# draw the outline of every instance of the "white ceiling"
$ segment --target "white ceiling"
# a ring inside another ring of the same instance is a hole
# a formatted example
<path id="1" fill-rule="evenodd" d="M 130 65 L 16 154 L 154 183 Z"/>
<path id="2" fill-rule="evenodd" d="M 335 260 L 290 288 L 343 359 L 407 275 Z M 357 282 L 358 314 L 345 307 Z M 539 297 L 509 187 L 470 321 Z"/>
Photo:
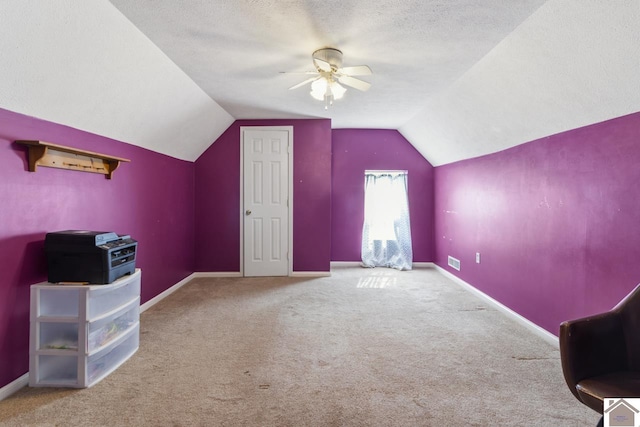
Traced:
<path id="1" fill-rule="evenodd" d="M 398 128 L 419 111 L 427 100 L 451 84 L 484 56 L 542 4 L 544 0 L 483 0 L 450 1 L 446 0 L 342 0 L 338 1 L 286 0 L 241 0 L 227 1 L 191 0 L 185 3 L 172 0 L 111 0 L 113 4 L 217 102 L 236 119 L 310 117 L 331 117 L 333 128 Z M 292 91 L 287 89 L 309 76 L 278 72 L 313 70 L 311 53 L 321 47 L 333 47 L 343 50 L 344 66 L 368 64 L 374 72 L 373 76 L 361 78 L 373 84 L 367 93 L 351 90 L 327 112 L 323 103 L 310 98 L 308 86 Z"/>
<path id="2" fill-rule="evenodd" d="M 639 43 L 640 0 L 448 0 L 321 0 L 185 0 L 3 0 L 0 4 L 0 23 L 4 32 L 0 40 L 0 107 L 114 138 L 186 160 L 195 160 L 235 119 L 328 117 L 334 128 L 397 128 L 434 166 L 498 151 L 540 137 L 640 110 L 640 66 Z M 375 74 L 361 78 L 373 84 L 365 94 L 352 89 L 328 111 L 304 89 L 286 90 L 307 76 L 278 72 L 312 70 L 311 53 L 322 46 L 342 49 L 345 66 L 368 64 Z"/>

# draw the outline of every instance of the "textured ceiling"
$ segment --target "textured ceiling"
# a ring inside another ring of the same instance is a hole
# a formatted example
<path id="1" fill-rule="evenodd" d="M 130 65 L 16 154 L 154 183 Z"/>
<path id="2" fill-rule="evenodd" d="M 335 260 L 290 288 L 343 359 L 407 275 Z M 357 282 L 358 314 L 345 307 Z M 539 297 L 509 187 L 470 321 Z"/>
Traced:
<path id="1" fill-rule="evenodd" d="M 227 1 L 193 0 L 182 2 L 171 0 L 112 0 L 113 4 L 235 119 L 265 118 L 330 117 L 334 128 L 398 128 L 423 107 L 426 101 L 453 83 L 492 49 L 542 4 L 544 0 L 457 0 L 342 0 L 338 1 L 290 0 L 241 0 Z M 375 74 L 363 78 L 373 84 L 366 94 L 352 89 L 328 111 L 324 111 L 324 104 L 311 98 L 308 86 L 292 91 L 287 89 L 308 76 L 282 73 L 278 72 L 313 70 L 311 58 L 312 51 L 324 47 L 334 47 L 343 51 L 345 66 L 368 64 Z"/>
<path id="2" fill-rule="evenodd" d="M 0 39 L 0 107 L 109 137 L 193 162 L 236 119 L 331 118 L 333 128 L 397 128 L 431 164 L 439 165 L 499 151 L 540 137 L 640 111 L 640 0 L 417 0 L 183 0 L 1 0 L 0 13 L 3 35 Z M 300 72 L 312 69 L 311 52 L 326 46 L 343 50 L 345 66 L 368 64 L 374 75 L 362 77 L 373 85 L 367 93 L 351 89 L 328 110 L 310 96 L 307 86 L 289 92 L 289 87 L 305 79 L 304 75 L 278 73 L 282 71 Z"/>
<path id="3" fill-rule="evenodd" d="M 186 3 L 169 0 L 111 0 L 114 5 L 196 82 L 199 86 L 236 119 L 267 118 L 329 117 L 334 128 L 397 128 L 434 166 L 494 152 L 541 137 L 640 110 L 638 37 L 640 2 L 636 0 L 508 0 L 414 0 L 343 0 L 339 1 L 291 0 L 244 0 L 228 1 L 192 0 Z M 343 50 L 345 66 L 368 64 L 375 74 L 362 78 L 373 84 L 366 94 L 352 89 L 328 111 L 309 95 L 308 86 L 290 92 L 287 88 L 307 78 L 303 75 L 282 74 L 278 72 L 312 70 L 311 53 L 320 47 L 334 47 Z"/>

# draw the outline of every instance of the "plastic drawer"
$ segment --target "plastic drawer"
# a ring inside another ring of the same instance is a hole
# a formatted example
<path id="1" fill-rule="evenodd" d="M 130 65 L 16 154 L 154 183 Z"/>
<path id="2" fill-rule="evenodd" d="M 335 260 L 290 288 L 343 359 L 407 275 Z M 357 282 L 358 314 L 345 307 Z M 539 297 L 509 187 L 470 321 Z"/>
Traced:
<path id="1" fill-rule="evenodd" d="M 93 286 L 89 295 L 88 307 L 88 311 L 87 315 L 89 319 L 94 319 L 125 304 L 139 296 L 140 292 L 140 280 L 133 280 L 121 286 L 100 288 L 100 286 Z M 126 276 L 118 280 L 126 280 L 130 276 Z M 113 283 L 118 284 L 117 281 Z"/>
<path id="2" fill-rule="evenodd" d="M 78 311 L 81 292 L 78 288 L 68 288 L 52 286 L 50 287 L 40 289 L 40 297 L 39 316 L 49 316 L 53 317 L 58 316 L 76 317 L 79 315 Z"/>
<path id="3" fill-rule="evenodd" d="M 37 350 L 49 350 L 53 349 L 78 350 L 78 323 L 76 322 L 71 323 L 45 322 L 39 322 L 39 338 Z"/>
<path id="4" fill-rule="evenodd" d="M 119 344 L 105 351 L 99 352 L 89 358 L 87 366 L 87 374 L 88 384 L 92 385 L 103 378 L 114 370 L 136 352 L 139 346 L 139 323 L 135 327 L 135 332 L 132 333 Z"/>
<path id="5" fill-rule="evenodd" d="M 134 302 L 126 306 L 118 312 L 103 319 L 90 323 L 88 329 L 87 352 L 90 353 L 99 348 L 105 346 L 132 327 L 139 321 L 139 298 L 136 298 Z"/>
<path id="6" fill-rule="evenodd" d="M 49 355 L 38 355 L 38 378 L 36 378 L 36 383 L 41 384 L 52 383 L 64 385 L 76 385 L 78 381 L 78 357 L 74 355 L 57 356 Z"/>

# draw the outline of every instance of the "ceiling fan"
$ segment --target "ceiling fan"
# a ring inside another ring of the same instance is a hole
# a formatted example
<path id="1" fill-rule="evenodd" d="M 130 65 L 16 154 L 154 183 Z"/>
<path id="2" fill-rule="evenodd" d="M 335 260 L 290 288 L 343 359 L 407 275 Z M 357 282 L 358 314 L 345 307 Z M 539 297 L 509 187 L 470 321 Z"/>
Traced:
<path id="1" fill-rule="evenodd" d="M 315 51 L 312 55 L 313 63 L 316 71 L 310 71 L 302 73 L 315 75 L 314 76 L 289 88 L 291 90 L 296 89 L 305 85 L 311 83 L 311 96 L 321 101 L 325 101 L 325 110 L 332 104 L 334 100 L 342 98 L 346 90 L 340 83 L 353 88 L 363 91 L 367 91 L 372 85 L 367 82 L 354 77 L 359 76 L 371 75 L 372 71 L 367 65 L 363 65 L 347 67 L 342 67 L 342 52 L 334 48 L 323 48 Z"/>

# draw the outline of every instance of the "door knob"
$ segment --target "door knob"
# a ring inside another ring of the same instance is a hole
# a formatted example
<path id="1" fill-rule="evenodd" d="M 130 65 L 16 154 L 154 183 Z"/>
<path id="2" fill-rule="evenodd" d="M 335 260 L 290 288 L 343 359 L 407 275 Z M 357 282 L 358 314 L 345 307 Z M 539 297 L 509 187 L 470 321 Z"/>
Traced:
<path id="1" fill-rule="evenodd" d="M 250 210 L 246 210 L 245 214 L 248 216 L 251 215 L 252 211 Z"/>

